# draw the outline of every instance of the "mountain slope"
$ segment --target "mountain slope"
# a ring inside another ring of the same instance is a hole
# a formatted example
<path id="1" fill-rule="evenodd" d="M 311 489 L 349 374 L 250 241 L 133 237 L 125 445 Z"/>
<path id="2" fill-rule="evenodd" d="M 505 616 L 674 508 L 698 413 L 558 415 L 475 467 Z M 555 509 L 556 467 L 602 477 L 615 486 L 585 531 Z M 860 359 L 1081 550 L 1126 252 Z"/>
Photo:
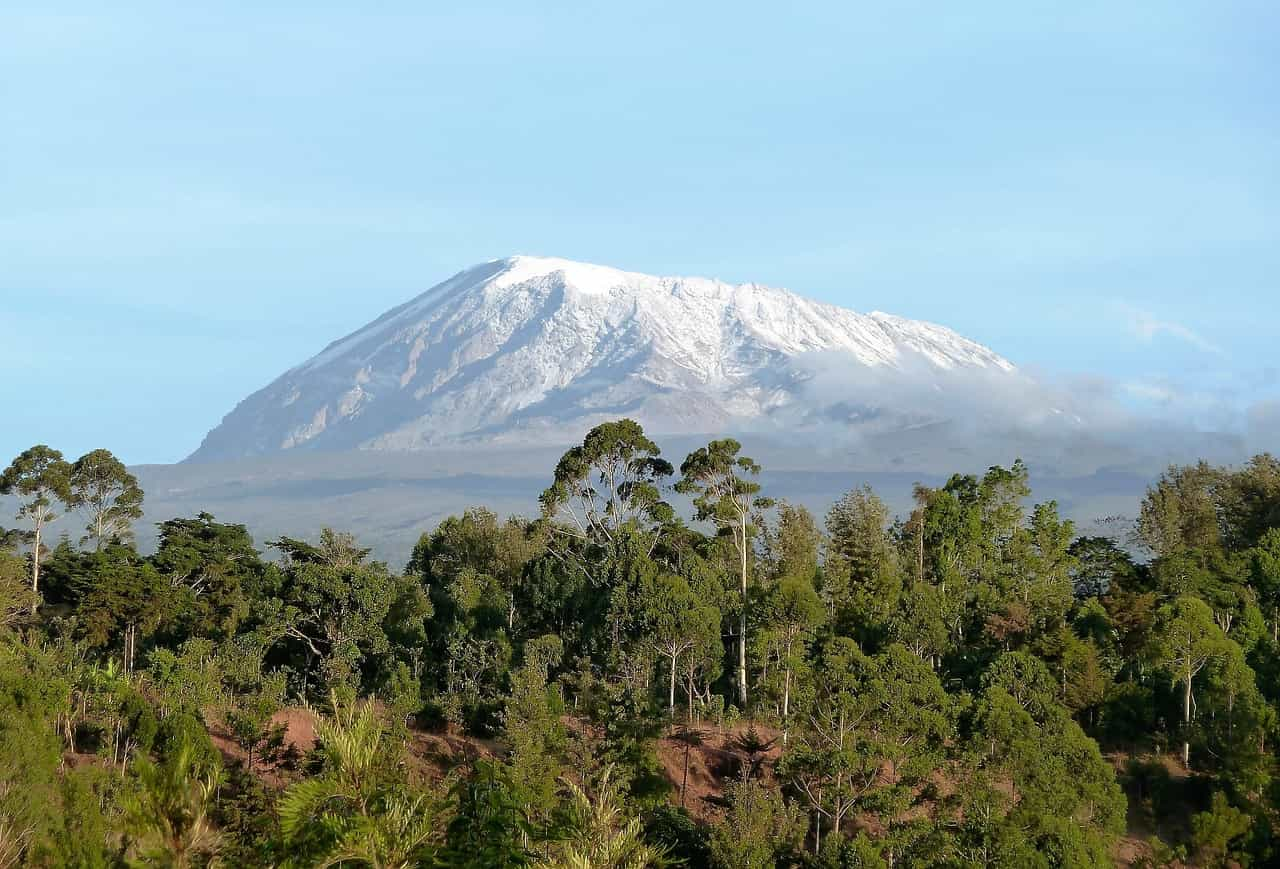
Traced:
<path id="1" fill-rule="evenodd" d="M 335 343 L 241 402 L 205 439 L 192 460 L 215 460 L 304 448 L 408 450 L 477 441 L 531 443 L 570 439 L 598 420 L 629 414 L 655 432 L 709 433 L 760 426 L 800 427 L 833 423 L 886 429 L 939 421 L 952 412 L 928 405 L 958 373 L 1013 386 L 1023 381 L 1012 365 L 992 351 L 942 327 L 880 313 L 862 314 L 754 284 L 736 286 L 709 279 L 656 277 L 559 259 L 518 256 L 479 265 L 458 274 Z"/>

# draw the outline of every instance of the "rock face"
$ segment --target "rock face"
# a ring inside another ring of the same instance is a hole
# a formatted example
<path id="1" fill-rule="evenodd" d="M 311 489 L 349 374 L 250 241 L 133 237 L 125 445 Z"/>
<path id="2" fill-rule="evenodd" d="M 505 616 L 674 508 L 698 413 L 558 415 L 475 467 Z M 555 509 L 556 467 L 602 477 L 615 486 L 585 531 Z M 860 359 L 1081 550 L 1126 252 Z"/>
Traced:
<path id="1" fill-rule="evenodd" d="M 823 424 L 885 428 L 920 425 L 956 411 L 931 408 L 927 396 L 961 371 L 1011 385 L 1023 380 L 1011 364 L 992 351 L 942 327 L 880 313 L 861 314 L 755 284 L 731 285 L 711 279 L 656 277 L 559 259 L 517 256 L 468 268 L 335 343 L 239 403 L 205 439 L 191 460 L 216 460 L 302 449 L 410 450 L 471 443 L 568 443 L 598 421 L 625 415 L 640 420 L 650 432 L 710 433 L 759 428 L 790 430 Z"/>

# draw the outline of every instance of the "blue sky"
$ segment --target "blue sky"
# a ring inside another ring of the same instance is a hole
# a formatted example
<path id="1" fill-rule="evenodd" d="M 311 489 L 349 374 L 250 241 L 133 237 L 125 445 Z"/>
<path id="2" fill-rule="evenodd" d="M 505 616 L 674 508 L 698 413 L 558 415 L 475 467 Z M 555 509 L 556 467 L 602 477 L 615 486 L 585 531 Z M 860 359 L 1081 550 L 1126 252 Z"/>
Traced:
<path id="1" fill-rule="evenodd" d="M 5 3 L 0 16 L 0 455 L 43 440 L 72 454 L 105 445 L 132 462 L 173 461 L 187 454 L 235 402 L 332 340 L 470 263 L 514 253 L 551 254 L 662 274 L 697 274 L 774 284 L 861 310 L 879 309 L 947 324 L 1047 377 L 1105 376 L 1121 394 L 1208 426 L 1235 426 L 1280 395 L 1280 59 L 1280 7 L 1273 2 L 941 3 L 309 3 Z"/>

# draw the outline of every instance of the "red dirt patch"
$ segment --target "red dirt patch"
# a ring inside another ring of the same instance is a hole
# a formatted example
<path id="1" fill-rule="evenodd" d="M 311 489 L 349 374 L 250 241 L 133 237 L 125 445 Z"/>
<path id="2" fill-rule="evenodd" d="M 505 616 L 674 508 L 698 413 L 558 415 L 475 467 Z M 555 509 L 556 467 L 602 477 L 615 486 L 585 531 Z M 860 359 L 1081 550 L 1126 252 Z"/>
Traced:
<path id="1" fill-rule="evenodd" d="M 762 725 L 754 725 L 756 740 L 768 747 L 752 755 L 746 749 L 746 737 L 753 725 L 741 724 L 722 730 L 707 722 L 697 722 L 686 729 L 683 725 L 663 736 L 658 742 L 657 753 L 666 777 L 673 785 L 672 803 L 681 805 L 681 789 L 684 784 L 683 804 L 693 817 L 704 822 L 714 821 L 723 814 L 723 797 L 726 785 L 740 776 L 754 764 L 758 775 L 771 781 L 775 763 L 782 753 L 781 732 L 775 728 Z M 685 774 L 686 756 L 688 760 L 687 785 Z"/>
<path id="2" fill-rule="evenodd" d="M 316 729 L 316 715 L 312 710 L 302 707 L 287 707 L 277 712 L 271 717 L 268 728 L 284 727 L 283 747 L 286 755 L 302 757 L 314 749 L 317 742 Z M 255 755 L 252 772 L 268 787 L 279 789 L 288 785 L 297 775 L 280 763 L 265 761 Z M 248 766 L 248 753 L 235 740 L 226 729 L 220 726 L 211 726 L 209 730 L 210 740 L 227 761 Z"/>

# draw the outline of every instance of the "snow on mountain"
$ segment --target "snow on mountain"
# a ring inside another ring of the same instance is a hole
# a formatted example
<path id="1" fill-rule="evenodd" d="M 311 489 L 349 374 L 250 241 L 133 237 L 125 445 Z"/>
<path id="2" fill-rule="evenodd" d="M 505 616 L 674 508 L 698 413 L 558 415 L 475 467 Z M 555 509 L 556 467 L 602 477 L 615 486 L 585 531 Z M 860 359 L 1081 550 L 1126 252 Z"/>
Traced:
<path id="1" fill-rule="evenodd" d="M 516 255 L 465 270 L 333 344 L 241 402 L 205 439 L 192 460 L 213 460 L 304 448 L 402 450 L 480 441 L 535 442 L 572 439 L 597 421 L 625 415 L 638 419 L 652 432 L 715 433 L 757 426 L 796 427 L 821 424 L 895 426 L 920 425 L 960 411 L 940 398 L 958 375 L 977 375 L 987 392 L 1026 383 L 1011 364 L 992 351 L 943 327 L 877 312 L 862 314 L 756 284 L 732 285 L 704 278 L 657 277 L 560 259 Z"/>

